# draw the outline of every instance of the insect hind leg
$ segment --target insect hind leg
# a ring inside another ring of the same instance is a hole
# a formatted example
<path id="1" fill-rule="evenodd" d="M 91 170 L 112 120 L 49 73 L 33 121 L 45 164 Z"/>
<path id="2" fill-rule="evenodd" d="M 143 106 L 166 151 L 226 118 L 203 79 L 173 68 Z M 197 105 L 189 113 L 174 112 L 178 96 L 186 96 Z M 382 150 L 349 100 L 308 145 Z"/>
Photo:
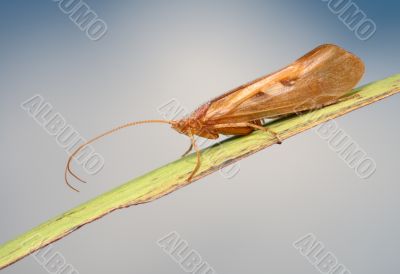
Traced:
<path id="1" fill-rule="evenodd" d="M 272 130 L 266 127 L 263 127 L 261 121 L 257 120 L 258 121 L 250 122 L 246 122 L 230 123 L 214 125 L 213 127 L 219 132 L 219 130 L 226 130 L 227 128 L 231 128 L 235 129 L 239 132 L 242 129 L 251 128 L 255 130 L 261 130 L 265 132 L 268 132 L 274 135 L 274 136 L 277 140 L 277 143 L 280 144 L 282 143 L 282 139 L 280 138 L 279 134 Z M 236 135 L 243 135 L 241 134 L 233 134 Z"/>
<path id="2" fill-rule="evenodd" d="M 282 144 L 282 140 L 278 133 L 272 130 L 267 127 L 264 127 L 261 125 L 253 123 L 246 123 L 248 126 L 258 130 L 262 130 L 262 131 L 270 133 L 274 135 L 274 136 L 277 140 L 277 144 Z"/>

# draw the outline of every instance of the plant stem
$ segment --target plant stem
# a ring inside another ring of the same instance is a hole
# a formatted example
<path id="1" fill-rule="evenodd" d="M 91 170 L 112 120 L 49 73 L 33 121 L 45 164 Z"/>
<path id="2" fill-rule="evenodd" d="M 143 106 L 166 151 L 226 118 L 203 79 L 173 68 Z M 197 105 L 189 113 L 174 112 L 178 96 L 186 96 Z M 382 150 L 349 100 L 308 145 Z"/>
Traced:
<path id="1" fill-rule="evenodd" d="M 170 193 L 188 184 L 187 179 L 193 169 L 195 161 L 195 155 L 191 154 L 157 169 L 122 185 L 58 216 L 48 221 L 12 240 L 0 246 L 0 270 L 39 249 L 69 234 L 80 227 L 101 217 L 117 209 L 148 202 Z M 269 128 L 277 133 L 283 140 L 317 125 L 394 94 L 400 91 L 400 73 L 382 80 L 371 83 L 354 90 L 349 94 L 358 94 L 336 104 L 328 106 L 318 110 L 278 120 L 268 124 Z M 249 135 L 238 138 L 231 138 L 217 145 L 212 146 L 203 150 L 201 158 L 201 167 L 192 182 L 201 178 L 219 169 L 276 143 L 275 136 L 261 131 L 256 131 Z"/>

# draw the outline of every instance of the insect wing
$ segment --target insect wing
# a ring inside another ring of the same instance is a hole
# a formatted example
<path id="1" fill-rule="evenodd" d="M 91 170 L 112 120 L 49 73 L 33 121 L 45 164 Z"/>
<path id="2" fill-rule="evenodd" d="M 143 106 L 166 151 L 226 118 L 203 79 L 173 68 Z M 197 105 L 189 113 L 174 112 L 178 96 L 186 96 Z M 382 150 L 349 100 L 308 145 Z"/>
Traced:
<path id="1" fill-rule="evenodd" d="M 207 123 L 214 124 L 230 122 L 240 122 L 251 121 L 263 118 L 272 118 L 315 108 L 334 103 L 356 85 L 364 73 L 364 66 L 362 61 L 356 56 L 335 45 L 328 44 L 319 46 L 290 65 L 272 74 L 260 78 L 250 83 L 211 101 L 204 118 Z"/>

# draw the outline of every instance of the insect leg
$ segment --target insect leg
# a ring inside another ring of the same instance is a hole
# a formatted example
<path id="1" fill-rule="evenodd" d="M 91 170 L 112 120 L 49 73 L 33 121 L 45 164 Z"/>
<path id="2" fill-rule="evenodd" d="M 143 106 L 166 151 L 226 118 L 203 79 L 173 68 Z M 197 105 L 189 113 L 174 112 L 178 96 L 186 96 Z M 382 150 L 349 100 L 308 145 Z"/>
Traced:
<path id="1" fill-rule="evenodd" d="M 245 128 L 252 128 L 257 130 L 261 130 L 263 131 L 272 133 L 277 140 L 277 143 L 280 144 L 282 143 L 282 140 L 278 134 L 270 129 L 254 123 L 248 122 L 238 122 L 240 123 L 235 123 L 219 124 L 212 126 L 216 129 L 221 128 L 219 129 L 228 128 L 238 128 L 236 129 Z"/>
<path id="2" fill-rule="evenodd" d="M 193 135 L 189 135 L 190 139 L 191 139 L 192 145 L 196 153 L 196 164 L 189 177 L 188 178 L 188 182 L 190 182 L 193 177 L 196 173 L 200 167 L 201 161 L 200 156 L 201 154 L 199 149 L 196 144 L 195 139 Z"/>
<path id="3" fill-rule="evenodd" d="M 282 139 L 280 138 L 279 134 L 274 131 L 269 129 L 269 128 L 261 126 L 256 124 L 250 123 L 245 123 L 250 127 L 267 132 L 269 132 L 273 134 L 277 140 L 277 143 L 280 144 L 282 143 Z"/>
<path id="4" fill-rule="evenodd" d="M 192 141 L 189 147 L 181 156 L 182 157 L 186 156 L 190 151 L 191 153 L 191 151 L 193 148 L 193 144 Z"/>

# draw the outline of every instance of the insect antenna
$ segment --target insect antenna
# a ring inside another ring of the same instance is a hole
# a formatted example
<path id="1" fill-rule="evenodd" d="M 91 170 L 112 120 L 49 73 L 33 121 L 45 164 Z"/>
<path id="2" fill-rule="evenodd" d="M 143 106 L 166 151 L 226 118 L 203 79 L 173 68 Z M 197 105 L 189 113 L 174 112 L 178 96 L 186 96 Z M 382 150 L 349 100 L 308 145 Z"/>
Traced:
<path id="1" fill-rule="evenodd" d="M 69 157 L 65 168 L 64 176 L 65 182 L 69 188 L 70 187 L 73 191 L 79 192 L 79 190 L 74 187 L 69 183 L 68 178 L 68 173 L 72 175 L 75 178 L 83 183 L 87 182 L 83 180 L 71 170 L 70 164 L 75 155 L 76 155 L 86 146 L 98 140 L 99 139 L 111 134 L 115 133 L 115 132 L 125 128 L 142 124 L 151 123 L 158 123 L 173 124 L 174 122 L 175 121 L 161 120 L 142 120 L 144 121 L 140 121 L 130 122 L 125 124 L 114 128 L 99 135 L 87 141 L 83 144 L 78 147 Z"/>

